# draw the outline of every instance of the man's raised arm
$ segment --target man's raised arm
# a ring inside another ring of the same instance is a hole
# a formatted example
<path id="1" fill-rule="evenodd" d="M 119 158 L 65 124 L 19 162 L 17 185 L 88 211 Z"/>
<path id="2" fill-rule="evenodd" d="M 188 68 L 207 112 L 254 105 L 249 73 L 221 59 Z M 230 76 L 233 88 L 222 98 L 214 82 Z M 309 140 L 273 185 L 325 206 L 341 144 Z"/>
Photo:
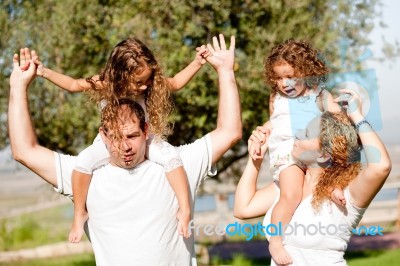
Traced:
<path id="1" fill-rule="evenodd" d="M 212 156 L 212 163 L 216 162 L 236 143 L 242 138 L 242 131 L 241 112 L 239 95 L 233 70 L 234 64 L 235 37 L 233 35 L 231 38 L 230 48 L 227 50 L 224 37 L 221 33 L 219 36 L 219 43 L 217 37 L 213 37 L 213 45 L 209 44 L 207 46 L 211 53 L 207 60 L 214 68 L 218 72 L 219 86 L 219 98 L 218 109 L 217 128 L 210 133 L 213 153 Z"/>
<path id="2" fill-rule="evenodd" d="M 36 66 L 31 59 L 31 54 L 26 48 L 21 55 L 21 65 L 17 53 L 13 58 L 13 70 L 10 79 L 10 94 L 8 114 L 9 135 L 13 158 L 40 176 L 46 181 L 54 186 L 58 185 L 57 184 L 54 152 L 39 145 L 32 123 L 28 107 L 28 95 L 27 93 L 29 85 L 35 77 Z"/>

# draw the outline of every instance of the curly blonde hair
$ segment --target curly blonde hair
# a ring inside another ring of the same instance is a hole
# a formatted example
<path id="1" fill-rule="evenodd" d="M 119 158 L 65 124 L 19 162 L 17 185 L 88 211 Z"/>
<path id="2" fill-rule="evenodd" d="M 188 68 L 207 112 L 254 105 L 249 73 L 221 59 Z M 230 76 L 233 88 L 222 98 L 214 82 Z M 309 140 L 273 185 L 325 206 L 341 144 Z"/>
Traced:
<path id="1" fill-rule="evenodd" d="M 324 156 L 328 155 L 330 158 L 330 165 L 325 168 L 316 185 L 313 192 L 312 206 L 318 212 L 324 200 L 330 200 L 331 192 L 336 188 L 342 189 L 346 188 L 351 181 L 357 176 L 361 169 L 360 156 L 361 145 L 355 128 L 346 114 L 342 112 L 335 113 L 329 112 L 325 112 L 321 117 L 321 122 L 320 143 L 321 151 Z"/>
<path id="2" fill-rule="evenodd" d="M 151 78 L 152 82 L 144 92 L 145 103 L 149 119 L 150 132 L 163 138 L 171 132 L 171 125 L 167 120 L 173 109 L 173 104 L 170 89 L 170 84 L 163 75 L 160 67 L 153 53 L 143 42 L 136 38 L 132 37 L 125 40 L 116 45 L 111 53 L 105 67 L 99 74 L 99 79 L 97 82 L 93 77 L 86 79 L 91 85 L 90 96 L 98 103 L 104 100 L 108 103 L 117 105 L 119 99 L 126 98 L 139 94 L 140 92 L 135 81 L 135 77 L 140 74 L 148 67 L 152 72 Z"/>
<path id="3" fill-rule="evenodd" d="M 264 62 L 264 74 L 266 83 L 271 86 L 273 90 L 272 93 L 275 94 L 278 92 L 277 82 L 277 78 L 273 70 L 275 66 L 285 63 L 289 64 L 294 69 L 296 78 L 305 78 L 305 84 L 309 89 L 313 88 L 321 82 L 326 82 L 326 76 L 329 72 L 327 67 L 319 55 L 320 55 L 319 51 L 312 47 L 311 44 L 303 40 L 298 40 L 290 39 L 273 47 Z"/>

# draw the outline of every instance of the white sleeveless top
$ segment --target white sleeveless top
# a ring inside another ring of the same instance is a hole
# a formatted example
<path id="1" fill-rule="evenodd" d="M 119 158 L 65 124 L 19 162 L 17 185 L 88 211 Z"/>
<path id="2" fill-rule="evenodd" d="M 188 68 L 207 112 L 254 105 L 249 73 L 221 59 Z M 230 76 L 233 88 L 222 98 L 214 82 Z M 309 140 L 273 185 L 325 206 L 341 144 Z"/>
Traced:
<path id="1" fill-rule="evenodd" d="M 284 169 L 294 163 L 291 153 L 293 147 L 295 134 L 299 131 L 305 129 L 308 123 L 314 118 L 322 113 L 317 104 L 317 98 L 321 90 L 314 92 L 310 91 L 308 95 L 302 96 L 295 98 L 290 98 L 284 97 L 278 94 L 275 98 L 273 104 L 274 110 L 272 115 L 270 118 L 272 129 L 268 141 L 270 164 L 270 170 L 274 180 L 279 180 L 279 173 Z"/>
<path id="2" fill-rule="evenodd" d="M 336 204 L 326 202 L 322 205 L 319 213 L 315 213 L 311 205 L 312 194 L 304 199 L 297 208 L 283 236 L 283 243 L 287 251 L 293 259 L 293 265 L 301 266 L 306 265 L 348 265 L 343 257 L 353 230 L 359 223 L 366 209 L 367 208 L 358 208 L 351 203 L 351 198 L 348 186 L 344 191 L 344 195 L 347 203 L 345 207 L 337 206 Z M 266 227 L 270 225 L 272 209 L 280 198 L 277 196 L 273 205 L 265 215 L 263 225 Z M 272 259 L 270 265 L 276 265 Z M 267 238 L 271 237 L 266 231 Z"/>

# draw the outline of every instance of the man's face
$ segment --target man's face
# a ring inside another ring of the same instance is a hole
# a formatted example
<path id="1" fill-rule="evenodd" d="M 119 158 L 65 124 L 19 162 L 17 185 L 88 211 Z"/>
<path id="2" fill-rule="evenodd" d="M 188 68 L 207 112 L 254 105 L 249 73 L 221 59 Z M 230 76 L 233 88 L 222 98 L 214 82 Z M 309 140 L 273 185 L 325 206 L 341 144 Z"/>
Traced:
<path id="1" fill-rule="evenodd" d="M 115 140 L 113 131 L 110 130 L 106 133 L 101 127 L 100 132 L 104 143 L 105 143 L 110 154 L 110 161 L 111 165 L 127 169 L 133 168 L 145 160 L 145 156 L 147 133 L 147 124 L 144 132 L 140 128 L 139 121 L 135 114 L 129 111 L 126 106 L 122 106 L 120 112 L 120 117 L 121 121 L 119 130 L 120 130 L 122 139 Z"/>

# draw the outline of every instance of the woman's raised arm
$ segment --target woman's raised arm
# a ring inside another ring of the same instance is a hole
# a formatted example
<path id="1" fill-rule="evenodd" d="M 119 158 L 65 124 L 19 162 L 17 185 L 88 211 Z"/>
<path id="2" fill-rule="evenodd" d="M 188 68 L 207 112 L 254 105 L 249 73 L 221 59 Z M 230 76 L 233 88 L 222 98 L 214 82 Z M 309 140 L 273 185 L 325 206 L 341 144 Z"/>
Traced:
<path id="1" fill-rule="evenodd" d="M 249 142 L 248 146 L 249 152 L 251 152 L 253 143 L 256 142 L 261 145 L 261 157 L 257 159 L 252 159 L 250 155 L 248 161 L 242 176 L 239 182 L 235 193 L 234 210 L 234 216 L 240 219 L 244 219 L 253 218 L 265 215 L 265 214 L 272 205 L 278 193 L 274 183 L 272 183 L 261 189 L 257 189 L 257 182 L 260 168 L 267 149 L 267 140 L 270 134 L 264 128 L 258 127 L 253 133 L 248 142 Z"/>
<path id="2" fill-rule="evenodd" d="M 359 95 L 353 91 L 349 90 L 341 90 L 343 94 L 336 99 L 336 101 L 348 101 L 348 106 L 347 111 L 350 118 L 356 126 L 365 154 L 366 160 L 366 166 L 352 182 L 349 186 L 352 202 L 358 207 L 363 208 L 367 207 L 383 185 L 387 178 L 391 170 L 391 161 L 385 146 L 379 137 L 368 122 L 365 119 L 361 111 L 361 100 Z"/>

